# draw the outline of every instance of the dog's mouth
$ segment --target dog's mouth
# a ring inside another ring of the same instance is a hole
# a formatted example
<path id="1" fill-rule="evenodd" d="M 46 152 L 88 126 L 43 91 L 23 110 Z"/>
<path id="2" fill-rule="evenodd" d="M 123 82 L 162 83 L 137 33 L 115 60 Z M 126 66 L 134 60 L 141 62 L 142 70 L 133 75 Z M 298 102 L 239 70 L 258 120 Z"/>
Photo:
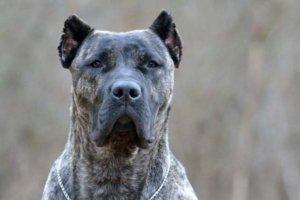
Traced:
<path id="1" fill-rule="evenodd" d="M 113 127 L 113 132 L 120 133 L 120 134 L 125 133 L 136 132 L 136 126 L 134 122 L 129 116 L 125 115 L 121 117 L 116 121 L 116 122 Z"/>
<path id="2" fill-rule="evenodd" d="M 127 145 L 132 146 L 137 145 L 139 144 L 139 140 L 137 132 L 137 128 L 136 124 L 129 116 L 125 115 L 124 115 L 117 120 L 113 126 L 112 130 L 111 131 L 106 140 L 107 140 L 107 143 L 118 145 L 126 146 Z"/>
<path id="3" fill-rule="evenodd" d="M 95 128 L 92 132 L 91 137 L 96 143 L 98 147 L 102 147 L 108 145 L 113 145 L 115 149 L 115 147 L 134 147 L 136 146 L 142 148 L 147 148 L 154 140 L 152 136 L 152 131 L 148 123 L 142 122 L 139 117 L 133 114 L 129 115 L 130 113 L 126 112 L 114 119 Z"/>

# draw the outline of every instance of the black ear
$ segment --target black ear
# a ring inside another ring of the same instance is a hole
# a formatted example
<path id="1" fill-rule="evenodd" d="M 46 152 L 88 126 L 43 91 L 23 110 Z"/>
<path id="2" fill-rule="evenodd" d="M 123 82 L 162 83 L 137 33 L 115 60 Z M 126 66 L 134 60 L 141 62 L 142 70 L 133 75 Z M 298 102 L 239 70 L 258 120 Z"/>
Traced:
<path id="1" fill-rule="evenodd" d="M 78 17 L 76 15 L 72 15 L 65 21 L 62 35 L 61 36 L 60 43 L 58 47 L 59 56 L 63 67 L 65 68 L 69 68 L 75 56 L 78 49 L 83 41 L 93 30 L 91 27 Z"/>
<path id="2" fill-rule="evenodd" d="M 151 26 L 150 25 L 150 30 L 151 30 L 157 34 L 162 40 L 165 44 L 168 49 L 171 56 L 174 62 L 175 66 L 175 67 L 179 67 L 179 64 L 181 60 L 182 52 L 182 43 L 179 35 L 177 31 L 176 30 L 176 26 L 174 22 L 173 21 L 172 17 L 167 11 L 163 10 L 155 20 Z"/>

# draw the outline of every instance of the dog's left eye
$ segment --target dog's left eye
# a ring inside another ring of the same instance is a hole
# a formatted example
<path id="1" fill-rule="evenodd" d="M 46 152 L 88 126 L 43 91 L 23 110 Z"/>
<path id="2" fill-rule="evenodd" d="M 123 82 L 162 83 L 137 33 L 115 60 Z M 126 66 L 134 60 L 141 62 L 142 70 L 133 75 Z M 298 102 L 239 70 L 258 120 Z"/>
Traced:
<path id="1" fill-rule="evenodd" d="M 90 67 L 95 68 L 101 68 L 103 66 L 101 61 L 100 60 L 96 60 L 92 62 L 89 64 Z"/>
<path id="2" fill-rule="evenodd" d="M 153 62 L 152 60 L 148 62 L 147 67 L 150 68 L 155 68 L 159 67 L 159 63 L 158 65 L 154 60 Z"/>

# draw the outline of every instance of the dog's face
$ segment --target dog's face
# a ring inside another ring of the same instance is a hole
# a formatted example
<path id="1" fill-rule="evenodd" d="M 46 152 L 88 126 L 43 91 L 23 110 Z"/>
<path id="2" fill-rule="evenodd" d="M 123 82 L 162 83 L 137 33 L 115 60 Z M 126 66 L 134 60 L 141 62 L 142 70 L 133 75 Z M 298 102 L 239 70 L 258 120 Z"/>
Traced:
<path id="1" fill-rule="evenodd" d="M 110 144 L 138 146 L 142 148 L 146 148 L 155 141 L 157 137 L 156 133 L 160 123 L 164 121 L 161 117 L 165 117 L 172 97 L 174 67 L 178 67 L 181 57 L 181 42 L 170 15 L 163 11 L 154 22 L 149 29 L 120 33 L 93 30 L 90 26 L 74 15 L 68 18 L 65 24 L 60 44 L 58 48 L 61 61 L 63 66 L 70 69 L 72 75 L 74 99 L 78 110 L 88 115 L 88 136 L 92 140 L 100 147 Z"/>

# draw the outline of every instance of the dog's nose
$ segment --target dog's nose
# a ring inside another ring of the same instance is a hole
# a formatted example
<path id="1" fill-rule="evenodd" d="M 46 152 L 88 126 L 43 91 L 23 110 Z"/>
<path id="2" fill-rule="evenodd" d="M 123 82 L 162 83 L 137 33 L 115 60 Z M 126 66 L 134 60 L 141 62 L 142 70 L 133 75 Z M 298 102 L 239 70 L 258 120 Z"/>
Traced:
<path id="1" fill-rule="evenodd" d="M 112 96 L 116 99 L 122 101 L 133 101 L 138 100 L 141 96 L 141 87 L 136 83 L 132 81 L 116 81 L 112 86 Z"/>

